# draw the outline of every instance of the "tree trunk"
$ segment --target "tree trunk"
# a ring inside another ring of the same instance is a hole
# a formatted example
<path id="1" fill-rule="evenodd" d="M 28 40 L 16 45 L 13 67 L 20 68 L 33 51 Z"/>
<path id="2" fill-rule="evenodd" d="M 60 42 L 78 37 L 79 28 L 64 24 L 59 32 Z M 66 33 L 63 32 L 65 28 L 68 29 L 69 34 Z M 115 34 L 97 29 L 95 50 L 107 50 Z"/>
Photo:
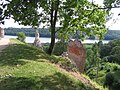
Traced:
<path id="1" fill-rule="evenodd" d="M 51 42 L 48 50 L 48 54 L 51 55 L 54 47 L 55 41 L 55 27 L 52 27 L 54 28 L 50 28 L 52 29 L 51 32 Z"/>
<path id="2" fill-rule="evenodd" d="M 59 3 L 59 0 L 58 0 L 56 9 L 54 9 L 54 6 L 52 2 L 51 9 L 51 20 L 50 21 L 51 25 L 50 30 L 51 28 L 51 42 L 48 50 L 48 54 L 51 55 L 55 44 L 55 36 L 56 30 L 54 29 L 56 29 L 57 15 Z"/>

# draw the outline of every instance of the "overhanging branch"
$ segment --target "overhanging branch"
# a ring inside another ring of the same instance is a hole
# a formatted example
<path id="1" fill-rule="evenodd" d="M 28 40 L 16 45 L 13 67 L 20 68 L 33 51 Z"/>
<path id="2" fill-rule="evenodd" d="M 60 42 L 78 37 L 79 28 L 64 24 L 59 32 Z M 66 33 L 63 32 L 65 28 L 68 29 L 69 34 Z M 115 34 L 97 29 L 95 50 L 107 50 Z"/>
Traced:
<path id="1" fill-rule="evenodd" d="M 116 8 L 120 8 L 120 6 L 108 7 L 98 7 L 97 5 L 93 4 L 93 1 L 92 4 L 96 7 L 98 8 L 94 8 L 91 13 L 86 16 L 91 16 L 92 14 L 93 12 L 94 14 L 95 9 L 103 9 L 103 10 L 107 9 Z"/>
<path id="2" fill-rule="evenodd" d="M 116 8 L 120 8 L 120 6 L 115 6 L 113 7 L 98 7 L 98 9 L 105 9 Z"/>

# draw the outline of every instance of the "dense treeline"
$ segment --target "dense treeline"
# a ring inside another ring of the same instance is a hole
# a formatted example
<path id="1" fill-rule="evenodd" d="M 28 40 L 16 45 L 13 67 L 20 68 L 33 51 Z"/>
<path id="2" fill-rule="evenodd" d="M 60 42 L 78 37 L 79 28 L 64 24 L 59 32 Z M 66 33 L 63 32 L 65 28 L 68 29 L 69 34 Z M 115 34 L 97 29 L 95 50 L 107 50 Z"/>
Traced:
<path id="1" fill-rule="evenodd" d="M 118 40 L 112 40 L 108 43 L 107 44 L 103 44 L 102 41 L 99 42 L 92 45 L 92 47 L 90 47 L 86 48 L 86 63 L 85 72 L 91 79 L 95 81 L 99 84 L 103 86 L 108 88 L 108 90 L 120 90 L 120 76 L 119 78 L 120 72 L 120 39 L 116 39 Z"/>
<path id="2" fill-rule="evenodd" d="M 106 34 L 104 39 L 107 40 L 109 40 L 120 39 L 120 30 L 109 30 Z"/>
<path id="3" fill-rule="evenodd" d="M 104 40 L 109 40 L 120 39 L 120 30 L 108 30 L 104 37 Z M 95 37 L 93 36 L 91 36 L 90 39 L 95 39 Z"/>
<path id="4" fill-rule="evenodd" d="M 17 35 L 18 32 L 24 32 L 26 36 L 32 36 L 33 37 L 35 35 L 35 29 L 32 28 L 5 28 L 5 33 L 6 35 Z M 114 40 L 114 39 L 119 39 L 120 38 L 120 30 L 108 30 L 108 32 L 106 34 L 104 38 L 105 40 Z M 42 28 L 37 29 L 39 31 L 41 37 L 50 37 L 50 33 L 48 28 L 44 28 L 43 30 Z M 78 35 L 77 36 L 73 36 L 73 38 L 75 38 L 78 37 Z M 93 35 L 90 39 L 94 39 Z M 80 38 L 80 37 L 79 38 Z"/>
<path id="5" fill-rule="evenodd" d="M 17 35 L 19 33 L 17 32 L 21 32 L 25 33 L 26 36 L 31 36 L 31 37 L 35 36 L 35 29 L 31 28 L 5 28 L 4 31 L 5 29 L 5 34 L 8 35 Z M 50 37 L 50 33 L 48 29 L 47 28 L 41 29 L 43 28 L 38 28 L 40 29 L 37 29 L 40 34 L 41 37 Z"/>

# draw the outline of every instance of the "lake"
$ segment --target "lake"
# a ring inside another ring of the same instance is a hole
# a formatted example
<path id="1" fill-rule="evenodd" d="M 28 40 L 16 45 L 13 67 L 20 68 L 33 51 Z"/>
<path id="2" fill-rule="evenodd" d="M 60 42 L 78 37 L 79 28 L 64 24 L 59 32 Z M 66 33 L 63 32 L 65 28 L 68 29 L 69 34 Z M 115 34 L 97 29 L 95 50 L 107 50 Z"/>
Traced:
<path id="1" fill-rule="evenodd" d="M 50 43 L 51 39 L 49 38 L 44 37 L 40 37 L 41 44 L 42 43 Z M 26 37 L 26 40 L 24 40 L 28 43 L 33 43 L 35 38 L 36 37 Z M 82 41 L 82 43 L 92 43 L 99 42 L 99 40 L 86 40 Z M 17 38 L 17 36 L 15 36 L 5 35 L 5 38 Z M 108 43 L 110 41 L 108 40 L 103 40 L 102 39 L 103 43 Z M 58 40 L 59 39 L 54 40 L 57 42 Z"/>

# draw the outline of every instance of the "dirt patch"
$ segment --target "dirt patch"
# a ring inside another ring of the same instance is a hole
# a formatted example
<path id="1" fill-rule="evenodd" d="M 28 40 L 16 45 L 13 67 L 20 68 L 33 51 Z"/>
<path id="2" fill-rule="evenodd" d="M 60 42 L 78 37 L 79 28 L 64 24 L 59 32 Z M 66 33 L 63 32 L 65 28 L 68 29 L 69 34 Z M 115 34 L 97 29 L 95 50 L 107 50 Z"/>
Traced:
<path id="1" fill-rule="evenodd" d="M 10 42 L 10 40 L 6 38 L 2 38 L 1 40 L 0 38 L 0 52 L 8 46 Z"/>

